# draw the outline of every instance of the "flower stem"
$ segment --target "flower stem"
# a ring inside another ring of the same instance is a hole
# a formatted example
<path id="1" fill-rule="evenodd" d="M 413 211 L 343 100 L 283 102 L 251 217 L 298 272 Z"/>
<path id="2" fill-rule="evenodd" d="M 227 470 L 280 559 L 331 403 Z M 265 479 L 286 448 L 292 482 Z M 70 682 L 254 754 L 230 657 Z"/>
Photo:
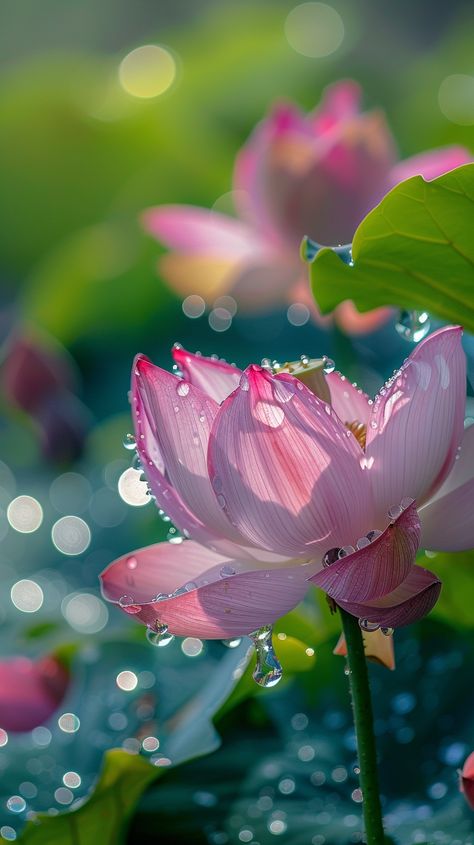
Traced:
<path id="1" fill-rule="evenodd" d="M 356 733 L 360 774 L 360 783 L 363 799 L 363 812 L 367 845 L 381 845 L 385 842 L 379 791 L 375 739 L 373 729 L 373 715 L 368 673 L 362 633 L 357 619 L 339 607 L 347 649 L 347 657 L 352 698 L 353 714 Z"/>

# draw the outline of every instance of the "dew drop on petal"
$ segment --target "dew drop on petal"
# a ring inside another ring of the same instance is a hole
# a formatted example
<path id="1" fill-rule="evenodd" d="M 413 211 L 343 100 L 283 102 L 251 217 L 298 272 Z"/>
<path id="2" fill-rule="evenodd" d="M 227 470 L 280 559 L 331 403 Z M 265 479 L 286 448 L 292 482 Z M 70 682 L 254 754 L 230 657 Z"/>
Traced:
<path id="1" fill-rule="evenodd" d="M 407 509 L 410 505 L 412 505 L 414 501 L 414 499 L 410 497 L 405 497 L 401 500 L 400 505 L 401 509 L 403 510 Z"/>
<path id="2" fill-rule="evenodd" d="M 239 646 L 242 641 L 242 639 L 237 637 L 233 638 L 222 640 L 223 645 L 227 647 L 228 648 L 235 648 Z"/>
<path id="3" fill-rule="evenodd" d="M 328 567 L 339 559 L 340 548 L 334 547 L 325 553 L 323 560 L 323 566 Z"/>
<path id="4" fill-rule="evenodd" d="M 272 640 L 272 626 L 265 626 L 249 635 L 255 647 L 256 653 L 256 666 L 253 675 L 255 682 L 261 686 L 267 688 L 273 687 L 281 680 L 283 672 L 282 668 L 274 651 Z"/>
<path id="5" fill-rule="evenodd" d="M 390 627 L 381 627 L 381 633 L 386 636 L 392 636 L 394 633 L 394 629 Z"/>
<path id="6" fill-rule="evenodd" d="M 372 542 L 380 536 L 381 536 L 382 533 L 383 532 L 377 529 L 373 530 L 369 531 L 366 536 L 369 541 Z"/>
<path id="7" fill-rule="evenodd" d="M 220 569 L 220 573 L 219 573 L 221 578 L 226 578 L 232 576 L 236 574 L 236 569 L 230 565 L 225 565 Z"/>
<path id="8" fill-rule="evenodd" d="M 134 598 L 128 595 L 122 595 L 119 600 L 119 606 L 127 613 L 133 615 L 138 613 L 142 610 L 141 606 L 136 604 Z"/>
<path id="9" fill-rule="evenodd" d="M 328 375 L 335 371 L 335 364 L 333 360 L 324 356 L 323 361 L 324 359 L 323 372 L 327 375 Z"/>
<path id="10" fill-rule="evenodd" d="M 359 550 L 366 547 L 371 544 L 370 543 L 370 539 L 366 536 L 359 538 L 356 543 L 356 547 L 358 551 Z"/>
<path id="11" fill-rule="evenodd" d="M 176 391 L 179 396 L 184 397 L 188 395 L 190 388 L 190 384 L 184 381 L 179 381 L 176 388 Z"/>
<path id="12" fill-rule="evenodd" d="M 249 390 L 249 381 L 247 375 L 243 373 L 240 379 L 239 385 L 242 390 L 247 391 Z"/>
<path id="13" fill-rule="evenodd" d="M 136 445 L 136 441 L 134 436 L 130 433 L 128 433 L 125 437 L 123 441 L 123 446 L 126 450 L 131 451 L 135 449 Z"/>
<path id="14" fill-rule="evenodd" d="M 342 547 L 339 551 L 338 557 L 340 559 L 351 554 L 355 552 L 355 548 L 350 545 L 349 545 Z"/>
<path id="15" fill-rule="evenodd" d="M 390 507 L 388 511 L 388 515 L 392 520 L 396 520 L 401 515 L 403 511 L 402 507 L 398 505 L 393 505 L 395 506 Z"/>

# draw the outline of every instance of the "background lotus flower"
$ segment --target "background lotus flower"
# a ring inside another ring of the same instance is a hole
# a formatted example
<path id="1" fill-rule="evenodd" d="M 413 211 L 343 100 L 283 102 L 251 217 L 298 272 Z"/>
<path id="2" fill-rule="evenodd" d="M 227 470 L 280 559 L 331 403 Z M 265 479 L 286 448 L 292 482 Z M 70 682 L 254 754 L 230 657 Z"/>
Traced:
<path id="1" fill-rule="evenodd" d="M 175 348 L 174 357 L 185 378 L 170 374 L 139 355 L 133 367 L 132 388 L 137 450 L 158 506 L 164 509 L 186 538 L 181 544 L 159 544 L 124 555 L 102 573 L 104 595 L 151 628 L 207 638 L 242 635 L 269 624 L 297 604 L 306 592 L 308 579 L 323 589 L 336 603 L 374 628 L 406 625 L 429 612 L 439 595 L 440 583 L 435 575 L 413 563 L 422 537 L 425 547 L 469 548 L 474 542 L 474 522 L 468 503 L 474 489 L 472 427 L 463 434 L 465 398 L 465 363 L 459 328 L 445 328 L 421 342 L 373 403 L 335 371 L 328 376 L 332 408 L 289 373 L 274 374 L 254 365 L 241 374 L 237 368 Z M 443 539 L 443 525 L 454 524 Z M 441 527 L 438 510 L 444 508 Z"/>
<path id="2" fill-rule="evenodd" d="M 44 338 L 15 326 L 4 344 L 1 374 L 4 395 L 13 406 L 28 414 L 38 430 L 42 451 L 46 458 L 55 462 L 70 462 L 80 456 L 90 420 L 89 412 L 77 397 L 77 377 L 73 363 L 65 349 L 50 338 Z"/>
<path id="3" fill-rule="evenodd" d="M 278 105 L 256 129 L 237 156 L 234 174 L 234 194 L 238 219 L 196 207 L 168 205 L 147 210 L 143 218 L 146 229 L 173 251 L 160 260 L 160 271 L 180 295 L 199 294 L 211 301 L 221 294 L 231 293 L 243 308 L 255 310 L 284 300 L 310 302 L 305 271 L 299 260 L 299 246 L 304 234 L 322 244 L 335 245 L 351 241 L 357 225 L 395 184 L 416 174 L 431 179 L 470 160 L 470 153 L 464 147 L 452 146 L 427 152 L 399 162 L 394 141 L 381 112 L 360 113 L 361 92 L 356 82 L 344 81 L 329 87 L 316 111 L 305 116 L 291 103 Z M 337 308 L 336 319 L 349 334 L 370 331 L 386 319 L 390 311 L 381 308 L 362 316 L 349 301 Z"/>
<path id="4" fill-rule="evenodd" d="M 467 758 L 464 764 L 461 772 L 460 785 L 461 791 L 464 793 L 466 800 L 470 807 L 474 810 L 474 751 Z"/>
<path id="5" fill-rule="evenodd" d="M 0 660 L 0 727 L 6 731 L 15 732 L 28 731 L 48 720 L 61 704 L 69 684 L 69 673 L 62 663 L 54 656 L 47 656 L 36 661 L 22 656 Z"/>

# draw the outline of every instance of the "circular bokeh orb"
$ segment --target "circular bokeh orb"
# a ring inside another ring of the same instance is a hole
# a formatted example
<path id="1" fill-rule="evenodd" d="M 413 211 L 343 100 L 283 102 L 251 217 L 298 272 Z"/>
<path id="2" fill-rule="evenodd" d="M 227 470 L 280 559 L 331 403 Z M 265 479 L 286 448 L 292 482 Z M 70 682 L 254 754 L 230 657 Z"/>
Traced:
<path id="1" fill-rule="evenodd" d="M 133 50 L 126 55 L 119 66 L 119 80 L 123 89 L 132 96 L 142 99 L 150 99 L 161 95 L 169 89 L 175 80 L 177 72 L 176 60 L 168 49 L 158 45 L 144 45 Z"/>
<path id="2" fill-rule="evenodd" d="M 305 56 L 313 58 L 323 58 L 335 52 L 340 46 L 344 38 L 345 30 L 343 21 L 340 15 L 332 6 L 318 2 L 307 2 L 296 6 L 287 16 L 284 27 L 286 37 L 291 47 L 297 52 Z"/>
<path id="3" fill-rule="evenodd" d="M 10 525 L 13 529 L 21 533 L 31 533 L 37 530 L 41 525 L 43 518 L 43 511 L 39 502 L 34 498 L 28 495 L 20 495 L 11 501 L 7 510 L 7 518 Z"/>

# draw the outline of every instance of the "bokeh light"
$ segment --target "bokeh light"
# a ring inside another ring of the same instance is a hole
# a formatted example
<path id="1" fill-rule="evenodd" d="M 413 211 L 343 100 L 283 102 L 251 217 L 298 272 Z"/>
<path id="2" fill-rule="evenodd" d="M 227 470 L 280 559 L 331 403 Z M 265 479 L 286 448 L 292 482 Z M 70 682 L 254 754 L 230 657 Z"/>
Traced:
<path id="1" fill-rule="evenodd" d="M 338 12 L 331 6 L 324 3 L 314 2 L 308 2 L 296 6 L 288 15 L 285 22 L 285 35 L 291 47 L 296 51 L 306 56 L 314 58 L 322 58 L 335 52 L 340 46 L 344 38 L 344 23 Z"/>
<path id="2" fill-rule="evenodd" d="M 31 533 L 37 530 L 41 525 L 43 518 L 43 511 L 39 502 L 33 497 L 26 495 L 21 495 L 10 502 L 7 511 L 7 519 L 12 528 L 21 533 Z"/>
<path id="3" fill-rule="evenodd" d="M 66 733 L 74 733 L 78 731 L 80 727 L 80 720 L 76 714 L 72 713 L 64 713 L 59 717 L 58 721 L 58 725 L 61 730 Z"/>
<path id="4" fill-rule="evenodd" d="M 124 670 L 117 674 L 116 680 L 117 686 L 122 690 L 127 692 L 132 691 L 137 687 L 138 681 L 137 675 L 133 672 L 128 670 Z"/>
<path id="5" fill-rule="evenodd" d="M 25 613 L 33 613 L 39 610 L 43 606 L 44 596 L 42 588 L 34 581 L 27 579 L 22 579 L 14 584 L 11 589 L 11 601 L 17 609 Z"/>
<path id="6" fill-rule="evenodd" d="M 120 64 L 119 69 L 119 80 L 122 87 L 127 93 L 135 97 L 146 99 L 157 97 L 169 89 L 175 80 L 177 71 L 176 62 L 172 54 L 162 46 L 156 45 L 144 45 L 133 50 L 127 54 Z"/>
<path id="7" fill-rule="evenodd" d="M 68 623 L 72 628 L 81 633 L 88 634 L 97 633 L 106 626 L 109 616 L 106 605 L 98 598 L 94 595 L 87 593 L 76 593 L 66 596 L 63 600 L 61 606 L 61 612 Z"/>
<path id="8" fill-rule="evenodd" d="M 89 546 L 91 539 L 91 533 L 88 525 L 82 518 L 75 516 L 69 515 L 61 518 L 53 525 L 51 536 L 54 546 L 65 555 L 74 556 L 82 554 Z"/>
<path id="9" fill-rule="evenodd" d="M 182 307 L 183 313 L 189 318 L 194 319 L 200 317 L 204 313 L 206 305 L 204 300 L 201 296 L 194 294 L 188 296 L 183 300 Z"/>
<path id="10" fill-rule="evenodd" d="M 474 76 L 465 74 L 453 74 L 446 77 L 442 82 L 439 88 L 438 97 L 439 106 L 444 116 L 453 123 L 460 125 L 474 125 Z"/>
<path id="11" fill-rule="evenodd" d="M 232 321 L 232 314 L 226 308 L 220 307 L 216 307 L 210 313 L 208 319 L 210 328 L 217 332 L 223 332 L 230 328 Z"/>
<path id="12" fill-rule="evenodd" d="M 303 326 L 310 320 L 310 312 L 307 306 L 303 303 L 292 303 L 287 310 L 287 318 L 291 325 L 296 326 Z"/>

